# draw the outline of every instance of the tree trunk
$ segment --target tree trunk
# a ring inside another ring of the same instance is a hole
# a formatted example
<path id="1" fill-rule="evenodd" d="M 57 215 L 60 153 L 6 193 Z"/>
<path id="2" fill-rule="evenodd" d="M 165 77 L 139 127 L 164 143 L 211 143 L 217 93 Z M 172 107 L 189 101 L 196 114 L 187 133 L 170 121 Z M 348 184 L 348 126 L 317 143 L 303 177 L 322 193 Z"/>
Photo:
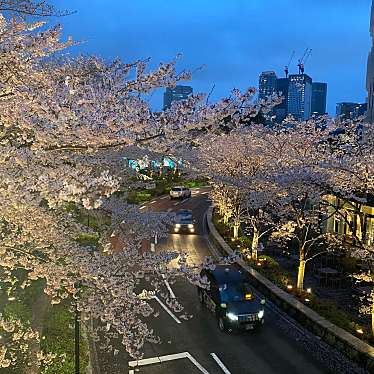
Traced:
<path id="1" fill-rule="evenodd" d="M 239 230 L 239 228 L 240 226 L 236 224 L 233 226 L 233 236 L 236 240 L 238 238 Z"/>
<path id="2" fill-rule="evenodd" d="M 229 216 L 226 212 L 224 215 L 224 222 L 223 220 L 224 224 L 227 224 L 229 220 Z"/>
<path id="3" fill-rule="evenodd" d="M 304 258 L 302 256 L 300 259 L 298 271 L 297 285 L 297 289 L 300 291 L 302 291 L 304 287 L 304 279 L 306 262 Z"/>
<path id="4" fill-rule="evenodd" d="M 371 316 L 371 322 L 372 334 L 374 337 L 374 300 L 372 300 Z"/>
<path id="5" fill-rule="evenodd" d="M 255 227 L 254 230 L 253 236 L 251 249 L 252 253 L 252 258 L 253 260 L 257 260 L 258 256 L 258 248 L 259 236 L 258 231 Z"/>

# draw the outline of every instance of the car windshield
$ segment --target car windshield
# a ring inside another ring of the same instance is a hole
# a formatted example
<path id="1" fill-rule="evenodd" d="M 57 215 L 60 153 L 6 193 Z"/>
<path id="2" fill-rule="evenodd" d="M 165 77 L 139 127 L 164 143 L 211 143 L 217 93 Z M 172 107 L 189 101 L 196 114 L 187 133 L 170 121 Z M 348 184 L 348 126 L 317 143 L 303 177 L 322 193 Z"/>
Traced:
<path id="1" fill-rule="evenodd" d="M 219 289 L 221 297 L 222 303 L 234 301 L 250 300 L 252 297 L 252 290 L 249 284 L 247 283 L 240 283 L 232 284 L 228 283 L 230 284 L 225 284 L 220 286 Z M 251 296 L 246 296 L 249 295 Z"/>
<path id="2" fill-rule="evenodd" d="M 171 191 L 178 192 L 182 191 L 182 188 L 178 188 L 175 187 L 171 189 L 173 190 Z"/>

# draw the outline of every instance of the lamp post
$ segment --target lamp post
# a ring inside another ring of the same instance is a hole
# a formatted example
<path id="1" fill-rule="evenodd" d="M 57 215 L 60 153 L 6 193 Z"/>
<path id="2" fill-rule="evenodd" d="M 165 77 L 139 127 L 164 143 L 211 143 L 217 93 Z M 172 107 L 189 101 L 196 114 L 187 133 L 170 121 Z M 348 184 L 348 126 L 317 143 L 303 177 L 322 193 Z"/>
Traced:
<path id="1" fill-rule="evenodd" d="M 75 374 L 79 374 L 80 372 L 80 313 L 78 309 L 78 297 L 77 298 L 75 302 L 74 324 L 74 329 L 75 335 L 74 333 L 75 351 Z M 77 288 L 77 296 L 79 295 L 80 289 L 80 283 L 76 281 L 75 286 L 76 290 Z"/>
<path id="2" fill-rule="evenodd" d="M 80 331 L 79 316 L 79 312 L 77 306 L 77 302 L 75 305 L 75 374 L 79 374 L 80 372 L 80 341 L 79 343 L 80 337 Z"/>

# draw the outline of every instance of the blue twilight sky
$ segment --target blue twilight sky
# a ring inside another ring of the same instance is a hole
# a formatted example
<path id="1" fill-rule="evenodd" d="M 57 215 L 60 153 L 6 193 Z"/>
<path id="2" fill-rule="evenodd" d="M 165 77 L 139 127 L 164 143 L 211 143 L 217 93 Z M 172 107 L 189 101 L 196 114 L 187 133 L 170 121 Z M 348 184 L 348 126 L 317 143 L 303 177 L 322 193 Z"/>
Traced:
<path id="1" fill-rule="evenodd" d="M 64 33 L 85 42 L 70 50 L 71 54 L 96 54 L 107 59 L 119 57 L 127 61 L 151 56 L 153 64 L 171 59 L 179 53 L 184 54 L 178 65 L 180 69 L 194 69 L 204 65 L 202 71 L 197 71 L 191 84 L 196 92 L 209 92 L 215 83 L 215 88 L 211 98 L 215 99 L 227 95 L 232 88 L 243 89 L 250 86 L 257 87 L 260 71 L 275 70 L 279 76 L 283 76 L 283 68 L 293 50 L 300 57 L 307 46 L 313 49 L 312 55 L 306 65 L 306 72 L 316 81 L 328 82 L 328 112 L 334 116 L 336 101 L 355 101 L 362 102 L 366 100 L 365 82 L 367 57 L 371 43 L 369 33 L 370 9 L 371 0 L 53 0 L 54 4 L 61 9 L 76 10 L 78 13 L 59 19 L 51 19 L 52 23 L 61 22 L 64 26 Z M 156 92 L 151 99 L 154 109 L 162 108 L 162 92 Z M 296 72 L 296 57 L 289 72 Z"/>

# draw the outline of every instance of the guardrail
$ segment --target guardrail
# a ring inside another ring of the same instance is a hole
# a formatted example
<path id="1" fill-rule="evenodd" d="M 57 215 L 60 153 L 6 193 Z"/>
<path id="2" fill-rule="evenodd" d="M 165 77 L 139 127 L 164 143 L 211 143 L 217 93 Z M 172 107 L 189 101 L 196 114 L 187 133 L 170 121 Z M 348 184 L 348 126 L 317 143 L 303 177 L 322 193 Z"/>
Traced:
<path id="1" fill-rule="evenodd" d="M 310 331 L 327 343 L 337 349 L 351 359 L 367 369 L 370 373 L 374 373 L 374 348 L 341 328 L 333 324 L 302 303 L 294 297 L 278 287 L 242 260 L 237 260 L 238 264 L 247 271 L 255 287 L 269 299 Z M 216 229 L 212 221 L 213 208 L 209 207 L 207 214 L 207 222 L 209 233 L 209 238 L 223 254 L 232 254 L 233 250 L 223 239 Z"/>

